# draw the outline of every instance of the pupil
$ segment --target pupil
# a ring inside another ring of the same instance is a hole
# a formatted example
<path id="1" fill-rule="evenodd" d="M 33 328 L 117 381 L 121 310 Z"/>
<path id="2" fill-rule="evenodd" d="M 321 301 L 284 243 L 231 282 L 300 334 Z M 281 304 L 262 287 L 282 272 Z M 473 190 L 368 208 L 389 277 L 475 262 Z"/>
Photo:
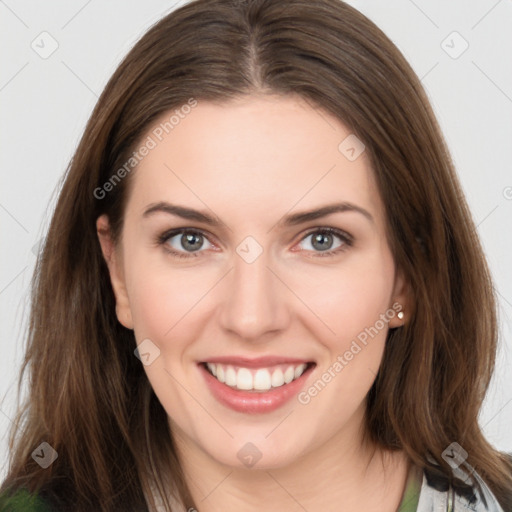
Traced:
<path id="1" fill-rule="evenodd" d="M 322 250 L 325 250 L 329 248 L 325 245 L 329 245 L 330 248 L 330 244 L 325 244 L 326 240 L 329 241 L 329 238 L 331 238 L 331 234 L 316 234 L 318 235 L 313 238 L 313 246 Z M 318 247 L 316 247 L 315 243 L 318 243 L 322 244 Z"/>
<path id="2" fill-rule="evenodd" d="M 199 248 L 201 244 L 200 245 L 199 236 L 196 234 L 186 234 L 182 236 L 182 243 L 184 248 L 188 248 L 193 250 Z M 194 240 L 195 242 L 196 247 L 194 247 Z"/>

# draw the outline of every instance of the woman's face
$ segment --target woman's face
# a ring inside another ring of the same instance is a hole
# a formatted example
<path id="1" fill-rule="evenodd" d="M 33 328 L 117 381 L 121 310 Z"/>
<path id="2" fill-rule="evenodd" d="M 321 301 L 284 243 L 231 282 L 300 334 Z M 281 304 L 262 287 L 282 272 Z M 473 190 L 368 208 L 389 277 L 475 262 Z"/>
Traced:
<path id="1" fill-rule="evenodd" d="M 405 303 L 405 286 L 397 274 L 385 234 L 384 210 L 363 146 L 339 120 L 295 97 L 253 96 L 221 106 L 200 100 L 194 108 L 185 108 L 169 122 L 172 111 L 161 117 L 144 136 L 139 155 L 145 154 L 133 173 L 121 241 L 114 252 L 104 231 L 107 218 L 98 219 L 98 231 L 115 290 L 119 322 L 134 331 L 146 374 L 168 417 L 180 446 L 224 465 L 243 467 L 279 467 L 337 445 L 353 446 L 361 431 L 366 396 L 379 369 L 388 329 L 402 324 L 395 314 Z"/>

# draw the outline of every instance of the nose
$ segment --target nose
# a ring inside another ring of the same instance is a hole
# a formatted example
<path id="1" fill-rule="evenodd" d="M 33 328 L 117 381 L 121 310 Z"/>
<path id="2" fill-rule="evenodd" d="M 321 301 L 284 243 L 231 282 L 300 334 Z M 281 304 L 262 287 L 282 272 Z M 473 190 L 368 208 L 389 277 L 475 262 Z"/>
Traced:
<path id="1" fill-rule="evenodd" d="M 270 263 L 265 252 L 250 264 L 236 253 L 234 257 L 234 267 L 225 279 L 226 293 L 226 298 L 221 307 L 220 318 L 221 327 L 226 331 L 242 339 L 253 342 L 268 341 L 269 337 L 287 328 L 290 320 L 290 312 L 289 307 L 290 293 L 276 275 L 278 274 L 274 268 L 270 268 Z"/>

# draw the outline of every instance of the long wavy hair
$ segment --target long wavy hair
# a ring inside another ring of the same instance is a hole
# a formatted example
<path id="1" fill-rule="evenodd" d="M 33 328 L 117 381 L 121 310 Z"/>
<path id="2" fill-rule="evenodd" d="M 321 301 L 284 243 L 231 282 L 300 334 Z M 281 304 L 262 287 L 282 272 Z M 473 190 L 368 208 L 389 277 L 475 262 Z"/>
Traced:
<path id="1" fill-rule="evenodd" d="M 134 356 L 135 334 L 117 322 L 113 290 L 96 231 L 96 218 L 107 213 L 115 242 L 119 240 L 132 174 L 128 173 L 103 198 L 97 192 L 129 159 L 151 125 L 162 114 L 186 104 L 191 99 L 224 103 L 251 94 L 299 95 L 316 107 L 335 116 L 364 142 L 385 207 L 388 239 L 396 264 L 409 283 L 413 294 L 410 322 L 389 332 L 381 367 L 367 398 L 366 436 L 386 449 L 405 451 L 413 463 L 460 486 L 441 454 L 454 440 L 468 452 L 468 462 L 488 484 L 505 510 L 512 510 L 512 463 L 484 438 L 477 420 L 494 368 L 497 345 L 496 298 L 489 271 L 473 221 L 438 124 L 419 79 L 394 44 L 373 22 L 341 0 L 195 0 L 173 11 L 149 29 L 122 61 L 101 95 L 65 175 L 45 242 L 39 254 L 32 282 L 31 306 L 25 356 L 18 383 L 18 394 L 28 372 L 29 391 L 21 404 L 9 440 L 9 470 L 1 490 L 11 491 L 22 487 L 47 497 L 53 503 L 77 512 L 146 511 L 154 493 L 171 510 L 165 494 L 173 491 L 186 506 L 195 506 L 178 460 L 166 413 L 152 390 L 140 361 Z M 59 456 L 47 469 L 42 469 L 30 455 L 43 442 L 49 443 Z"/>

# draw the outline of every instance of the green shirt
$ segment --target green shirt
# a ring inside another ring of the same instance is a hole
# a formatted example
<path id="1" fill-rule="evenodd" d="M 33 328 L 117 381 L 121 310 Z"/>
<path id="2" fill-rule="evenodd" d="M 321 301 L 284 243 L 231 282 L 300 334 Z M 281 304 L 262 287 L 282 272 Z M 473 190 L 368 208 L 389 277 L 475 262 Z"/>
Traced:
<path id="1" fill-rule="evenodd" d="M 406 483 L 404 493 L 397 512 L 417 512 L 418 505 L 422 484 L 422 472 L 413 466 L 411 466 Z"/>
<path id="2" fill-rule="evenodd" d="M 53 512 L 52 510 L 44 500 L 37 495 L 31 494 L 26 489 L 21 489 L 10 497 L 0 496 L 0 512 Z"/>

